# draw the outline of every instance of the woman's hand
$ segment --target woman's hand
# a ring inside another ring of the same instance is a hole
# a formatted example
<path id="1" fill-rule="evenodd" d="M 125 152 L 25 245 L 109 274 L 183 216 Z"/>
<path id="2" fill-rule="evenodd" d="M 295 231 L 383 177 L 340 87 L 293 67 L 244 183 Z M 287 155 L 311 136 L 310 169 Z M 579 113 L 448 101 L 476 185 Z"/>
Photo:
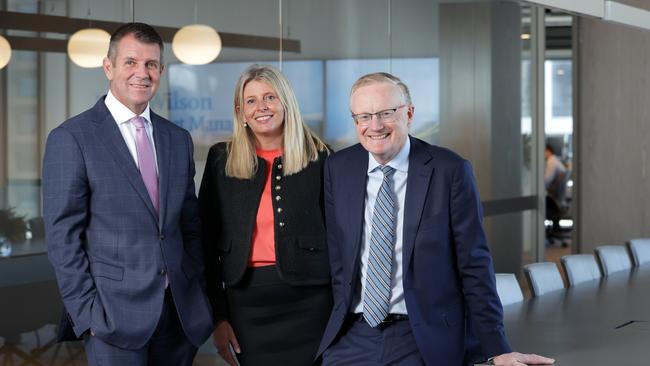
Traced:
<path id="1" fill-rule="evenodd" d="M 241 352 L 239 344 L 231 326 L 227 320 L 224 320 L 218 323 L 212 335 L 214 345 L 217 347 L 220 356 L 231 366 L 238 366 L 235 356 L 229 347 L 231 345 L 233 350 L 238 354 Z"/>

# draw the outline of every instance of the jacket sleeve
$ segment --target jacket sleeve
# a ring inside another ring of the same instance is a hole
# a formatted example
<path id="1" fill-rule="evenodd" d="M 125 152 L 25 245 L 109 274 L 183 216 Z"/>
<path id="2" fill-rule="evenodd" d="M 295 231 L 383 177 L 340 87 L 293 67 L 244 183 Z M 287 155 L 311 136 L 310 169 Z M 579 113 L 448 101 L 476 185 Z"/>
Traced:
<path id="1" fill-rule="evenodd" d="M 464 294 L 469 311 L 469 315 L 480 342 L 483 351 L 488 358 L 512 351 L 505 336 L 503 321 L 503 310 L 497 294 L 494 273 L 491 256 L 482 224 L 482 209 L 470 163 L 464 160 L 456 167 L 453 177 L 450 202 L 452 234 L 457 254 L 458 266 Z"/>
<path id="2" fill-rule="evenodd" d="M 203 251 L 201 240 L 201 225 L 194 182 L 195 170 L 193 154 L 193 144 L 189 133 L 185 130 L 185 135 L 189 158 L 188 167 L 188 180 L 183 205 L 180 225 L 183 237 L 183 243 L 185 251 L 191 258 L 193 263 L 197 265 L 197 271 L 202 275 L 200 277 L 203 287 L 205 287 L 204 278 L 202 274 L 204 270 Z"/>
<path id="3" fill-rule="evenodd" d="M 58 127 L 51 132 L 47 140 L 43 166 L 43 206 L 48 256 L 56 275 L 61 296 L 71 321 L 75 333 L 78 337 L 91 328 L 91 309 L 96 293 L 95 284 L 89 269 L 89 261 L 84 248 L 85 233 L 89 215 L 90 189 L 81 147 L 71 132 L 63 127 Z"/>
<path id="4" fill-rule="evenodd" d="M 325 163 L 324 184 L 325 215 L 327 238 L 327 243 L 330 265 L 332 287 L 333 291 L 334 307 L 343 301 L 343 271 L 342 260 L 339 246 L 340 242 L 337 237 L 336 209 L 334 201 L 333 183 L 333 179 L 331 170 L 330 159 L 328 158 Z"/>
<path id="5" fill-rule="evenodd" d="M 203 254 L 205 266 L 205 277 L 208 296 L 213 309 L 214 321 L 217 322 L 228 318 L 228 310 L 223 283 L 221 267 L 221 259 L 216 249 L 217 243 L 219 239 L 220 221 L 220 210 L 217 203 L 218 181 L 215 177 L 216 161 L 218 157 L 218 152 L 215 145 L 209 152 L 199 194 L 199 208 L 202 225 L 202 236 Z"/>

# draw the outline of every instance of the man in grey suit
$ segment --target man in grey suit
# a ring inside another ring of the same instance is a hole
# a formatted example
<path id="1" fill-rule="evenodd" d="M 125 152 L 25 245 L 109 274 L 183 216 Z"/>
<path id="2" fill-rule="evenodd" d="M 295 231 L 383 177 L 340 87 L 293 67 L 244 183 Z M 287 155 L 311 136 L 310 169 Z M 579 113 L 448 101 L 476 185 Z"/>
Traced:
<path id="1" fill-rule="evenodd" d="M 130 23 L 122 26 L 112 35 L 108 55 L 102 66 L 110 83 L 110 91 L 90 109 L 68 120 L 52 131 L 48 137 L 43 167 L 44 214 L 49 258 L 54 268 L 67 315 L 65 319 L 76 337 L 83 337 L 89 365 L 191 365 L 197 350 L 213 330 L 211 312 L 205 293 L 194 178 L 193 147 L 189 133 L 150 111 L 149 102 L 155 94 L 164 67 L 162 63 L 163 41 L 153 27 L 140 23 Z"/>

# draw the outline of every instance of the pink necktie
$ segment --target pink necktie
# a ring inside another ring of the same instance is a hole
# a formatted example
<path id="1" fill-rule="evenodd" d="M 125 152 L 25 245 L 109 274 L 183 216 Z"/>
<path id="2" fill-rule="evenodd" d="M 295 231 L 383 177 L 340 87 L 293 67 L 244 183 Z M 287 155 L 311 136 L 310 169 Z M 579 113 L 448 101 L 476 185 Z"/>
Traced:
<path id="1" fill-rule="evenodd" d="M 148 137 L 144 124 L 145 120 L 140 115 L 130 119 L 136 128 L 136 146 L 139 169 L 143 180 L 153 205 L 157 213 L 159 213 L 158 177 L 157 174 L 152 146 Z M 165 272 L 165 288 L 169 287 L 169 277 Z"/>
<path id="2" fill-rule="evenodd" d="M 136 146 L 139 169 L 143 180 L 153 205 L 157 214 L 159 211 L 158 179 L 157 175 L 153 150 L 144 125 L 145 121 L 143 117 L 137 116 L 131 119 L 136 128 Z"/>

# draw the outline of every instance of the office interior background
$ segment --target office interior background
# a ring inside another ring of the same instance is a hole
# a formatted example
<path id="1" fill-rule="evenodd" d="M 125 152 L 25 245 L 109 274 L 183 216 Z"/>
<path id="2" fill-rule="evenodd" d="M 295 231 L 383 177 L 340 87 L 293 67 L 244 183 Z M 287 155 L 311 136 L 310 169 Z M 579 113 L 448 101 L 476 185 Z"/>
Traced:
<path id="1" fill-rule="evenodd" d="M 133 20 L 164 28 L 166 71 L 151 109 L 189 130 L 195 140 L 196 182 L 200 182 L 209 146 L 228 137 L 232 127 L 232 90 L 241 71 L 252 63 L 269 63 L 281 68 L 291 81 L 308 125 L 337 150 L 356 142 L 348 107 L 349 88 L 360 74 L 385 70 L 402 78 L 411 89 L 416 112 L 411 134 L 457 152 L 472 162 L 484 208 L 484 222 L 497 272 L 521 273 L 523 264 L 547 260 L 550 253 L 589 253 L 600 244 L 619 244 L 632 237 L 650 236 L 650 195 L 646 194 L 650 164 L 647 155 L 650 108 L 650 31 L 564 10 L 521 1 L 409 0 L 240 0 L 200 0 L 185 2 L 170 0 L 0 0 L 0 32 L 12 45 L 12 58 L 0 72 L 0 261 L 0 356 L 42 361 L 56 358 L 58 364 L 83 363 L 82 348 L 52 344 L 61 307 L 43 240 L 41 193 L 41 163 L 47 133 L 60 123 L 92 106 L 109 89 L 102 68 L 82 68 L 71 62 L 66 52 L 66 41 L 74 30 L 65 17 L 110 27 Z M 566 248 L 548 241 L 543 176 L 545 143 L 550 143 L 570 170 L 570 204 L 563 221 Z M 209 24 L 222 34 L 223 48 L 215 62 L 200 66 L 184 65 L 172 52 L 170 31 L 191 23 Z M 214 350 L 206 345 L 197 361 L 212 365 Z M 648 11 L 647 1 L 618 1 Z"/>

